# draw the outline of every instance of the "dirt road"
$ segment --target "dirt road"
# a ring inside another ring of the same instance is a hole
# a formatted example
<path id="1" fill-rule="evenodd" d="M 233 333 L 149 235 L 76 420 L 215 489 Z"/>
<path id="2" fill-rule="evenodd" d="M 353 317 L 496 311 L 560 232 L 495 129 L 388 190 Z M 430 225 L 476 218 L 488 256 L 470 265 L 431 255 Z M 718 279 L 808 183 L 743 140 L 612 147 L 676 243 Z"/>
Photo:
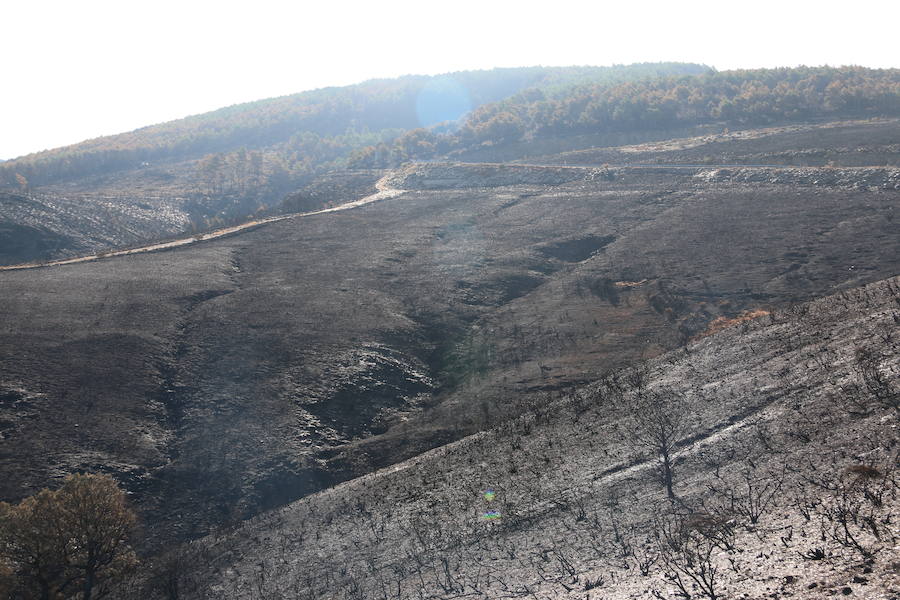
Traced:
<path id="1" fill-rule="evenodd" d="M 403 194 L 405 190 L 392 188 L 387 184 L 388 176 L 384 176 L 375 185 L 377 192 L 365 197 L 333 207 L 309 212 L 284 215 L 255 220 L 233 226 L 191 236 L 129 249 L 115 250 L 78 257 L 40 263 L 29 263 L 14 265 L 0 266 L 0 271 L 23 270 L 65 265 L 91 261 L 112 257 L 143 253 L 174 248 L 193 244 L 230 235 L 266 224 L 284 220 L 352 209 L 378 201 L 393 198 Z"/>

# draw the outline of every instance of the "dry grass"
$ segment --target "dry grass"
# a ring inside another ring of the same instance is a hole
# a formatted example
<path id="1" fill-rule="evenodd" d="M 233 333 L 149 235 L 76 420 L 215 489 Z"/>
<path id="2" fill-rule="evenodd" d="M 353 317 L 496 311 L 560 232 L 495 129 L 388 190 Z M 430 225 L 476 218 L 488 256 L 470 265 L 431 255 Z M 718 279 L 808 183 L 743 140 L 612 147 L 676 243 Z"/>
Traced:
<path id="1" fill-rule="evenodd" d="M 708 336 L 713 335 L 725 329 L 751 321 L 758 318 L 771 315 L 771 312 L 763 309 L 755 309 L 757 310 L 744 311 L 734 318 L 730 318 L 721 316 L 711 321 L 707 329 L 693 338 L 692 341 L 696 341 Z"/>

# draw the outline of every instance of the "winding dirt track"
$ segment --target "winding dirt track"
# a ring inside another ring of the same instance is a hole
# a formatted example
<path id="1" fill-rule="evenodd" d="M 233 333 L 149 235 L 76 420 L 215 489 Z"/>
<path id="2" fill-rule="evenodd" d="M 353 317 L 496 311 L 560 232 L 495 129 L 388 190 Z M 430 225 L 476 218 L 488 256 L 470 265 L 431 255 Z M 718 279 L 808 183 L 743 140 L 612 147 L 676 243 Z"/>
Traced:
<path id="1" fill-rule="evenodd" d="M 117 250 L 84 256 L 41 263 L 29 263 L 5 266 L 0 266 L 0 271 L 6 271 L 32 269 L 86 262 L 112 257 L 151 252 L 195 244 L 199 242 L 223 237 L 270 223 L 284 220 L 352 209 L 381 200 L 393 198 L 403 194 L 405 190 L 392 188 L 387 185 L 388 174 L 377 182 L 375 186 L 378 191 L 374 194 L 330 208 L 310 212 L 289 214 L 251 221 L 237 225 L 191 236 L 129 249 Z"/>
<path id="2" fill-rule="evenodd" d="M 24 270 L 86 262 L 111 257 L 151 252 L 189 245 L 234 234 L 273 222 L 351 209 L 381 200 L 397 197 L 407 191 L 390 187 L 388 182 L 395 172 L 390 172 L 374 184 L 378 191 L 374 194 L 330 208 L 315 211 L 276 216 L 247 222 L 237 225 L 191 236 L 129 249 L 117 250 L 41 263 L 27 263 L 15 265 L 0 266 L 0 271 Z M 753 169 L 817 169 L 821 167 L 788 167 L 784 165 L 702 165 L 676 164 L 626 164 L 624 165 L 607 165 L 611 168 L 644 170 L 663 169 L 686 169 L 693 170 L 730 168 Z M 576 170 L 592 170 L 600 167 L 592 165 L 570 165 L 531 163 L 482 163 L 460 163 L 469 166 L 504 166 L 522 168 L 538 168 Z M 420 164 L 429 164 L 428 160 Z"/>

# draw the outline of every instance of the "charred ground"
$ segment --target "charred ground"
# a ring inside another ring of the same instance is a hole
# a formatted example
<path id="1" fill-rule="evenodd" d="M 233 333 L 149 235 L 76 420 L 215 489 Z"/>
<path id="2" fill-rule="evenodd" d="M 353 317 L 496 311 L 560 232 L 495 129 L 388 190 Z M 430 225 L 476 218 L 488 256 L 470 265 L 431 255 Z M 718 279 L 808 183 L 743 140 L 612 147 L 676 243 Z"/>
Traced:
<path id="1" fill-rule="evenodd" d="M 314 495 L 249 521 L 228 534 L 209 537 L 178 549 L 120 591 L 125 598 L 154 598 L 173 580 L 189 598 L 458 598 L 659 598 L 894 597 L 900 584 L 896 566 L 898 489 L 897 443 L 900 295 L 897 277 L 744 322 L 635 367 L 618 371 L 494 428 Z M 634 425 L 646 416 L 636 408 L 651 397 L 679 410 L 678 434 L 673 443 L 674 497 L 667 500 L 654 451 L 633 442 Z"/>
<path id="2" fill-rule="evenodd" d="M 2 498 L 18 499 L 75 471 L 110 471 L 132 492 L 148 524 L 148 545 L 194 536 L 496 424 L 562 391 L 594 380 L 606 371 L 678 346 L 703 333 L 713 321 L 740 317 L 746 311 L 767 311 L 895 275 L 900 251 L 894 212 L 898 197 L 895 170 L 752 170 L 752 177 L 709 169 L 564 168 L 503 165 L 419 164 L 395 172 L 390 185 L 407 191 L 398 197 L 347 212 L 295 218 L 180 249 L 66 266 L 0 273 L 2 385 Z M 812 128 L 790 133 L 797 148 L 808 147 Z M 366 194 L 370 180 L 361 174 L 347 185 Z M 862 144 L 850 128 L 845 145 Z"/>

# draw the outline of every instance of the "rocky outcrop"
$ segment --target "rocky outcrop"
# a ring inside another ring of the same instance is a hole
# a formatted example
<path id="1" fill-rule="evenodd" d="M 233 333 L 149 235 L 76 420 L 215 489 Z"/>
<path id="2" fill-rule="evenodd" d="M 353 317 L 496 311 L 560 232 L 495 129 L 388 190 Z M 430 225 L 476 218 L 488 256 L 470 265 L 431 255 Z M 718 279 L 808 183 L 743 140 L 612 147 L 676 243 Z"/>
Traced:
<path id="1" fill-rule="evenodd" d="M 894 168 L 825 168 L 724 168 L 704 169 L 695 174 L 695 179 L 705 183 L 738 182 L 784 184 L 809 186 L 840 187 L 859 189 L 875 189 L 900 190 L 900 169 Z"/>
<path id="2" fill-rule="evenodd" d="M 559 185 L 575 181 L 590 180 L 606 176 L 607 169 L 595 169 L 495 164 L 431 163 L 416 163 L 398 171 L 390 177 L 391 186 L 411 190 L 457 189 L 462 188 L 489 188 L 516 185 Z"/>

